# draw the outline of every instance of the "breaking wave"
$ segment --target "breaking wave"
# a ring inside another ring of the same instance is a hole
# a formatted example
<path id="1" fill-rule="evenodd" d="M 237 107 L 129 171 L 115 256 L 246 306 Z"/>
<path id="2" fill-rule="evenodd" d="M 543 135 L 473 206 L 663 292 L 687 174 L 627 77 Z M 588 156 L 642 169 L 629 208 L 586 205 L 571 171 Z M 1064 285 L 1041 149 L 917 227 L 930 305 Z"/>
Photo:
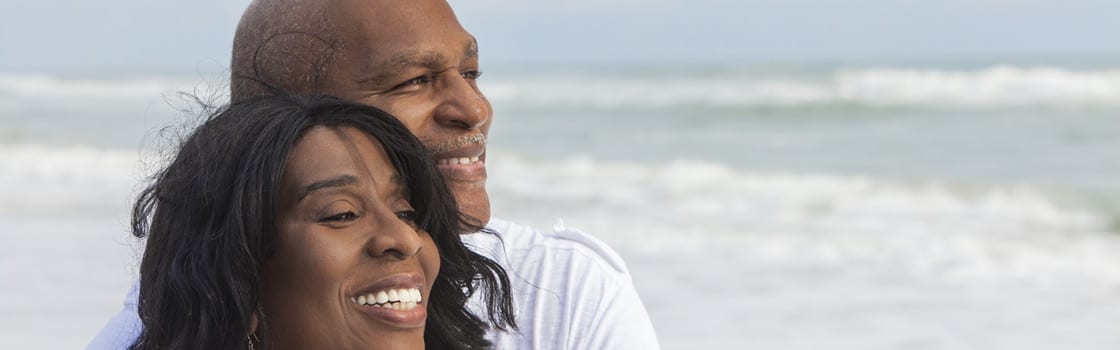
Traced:
<path id="1" fill-rule="evenodd" d="M 1078 70 L 1054 67 L 1031 67 L 996 66 L 977 70 L 916 69 L 900 68 L 840 69 L 824 74 L 805 76 L 792 75 L 773 77 L 739 75 L 708 77 L 654 77 L 642 76 L 612 77 L 548 75 L 529 79 L 519 78 L 484 83 L 484 90 L 492 100 L 505 104 L 582 105 L 598 107 L 637 107 L 660 108 L 676 106 L 695 106 L 765 108 L 783 108 L 828 105 L 855 105 L 873 108 L 908 107 L 998 108 L 1035 106 L 1113 108 L 1120 107 L 1120 69 Z"/>
<path id="2" fill-rule="evenodd" d="M 1111 252 L 1120 248 L 1120 236 L 1114 234 L 1110 214 L 1086 202 L 1026 186 L 988 186 L 829 175 L 744 172 L 716 163 L 683 160 L 653 165 L 598 162 L 589 158 L 543 161 L 493 156 L 488 166 L 491 176 L 488 184 L 498 217 L 536 218 L 536 225 L 549 225 L 548 220 L 559 216 L 612 242 L 647 255 L 724 255 L 753 260 L 744 263 L 819 264 L 857 268 L 867 266 L 967 280 L 1015 280 L 1054 286 L 1083 282 L 1107 290 L 1120 289 L 1120 257 Z"/>
<path id="3" fill-rule="evenodd" d="M 107 79 L 77 78 L 65 78 L 46 75 L 8 75 L 0 74 L 0 96 L 10 96 L 28 98 L 58 97 L 69 98 L 98 98 L 121 99 L 152 98 L 184 91 L 195 91 L 206 84 L 197 79 L 162 77 L 119 78 Z"/>

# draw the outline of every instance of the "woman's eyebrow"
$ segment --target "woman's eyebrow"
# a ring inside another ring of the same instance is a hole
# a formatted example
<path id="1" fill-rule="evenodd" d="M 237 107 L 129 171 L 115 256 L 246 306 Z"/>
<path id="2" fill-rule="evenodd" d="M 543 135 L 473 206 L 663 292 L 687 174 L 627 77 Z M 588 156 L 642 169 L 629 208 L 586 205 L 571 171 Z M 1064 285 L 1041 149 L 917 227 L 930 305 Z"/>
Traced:
<path id="1" fill-rule="evenodd" d="M 358 182 L 358 178 L 351 175 L 343 175 L 338 177 L 314 182 L 304 187 L 299 193 L 298 200 L 301 200 L 313 192 L 327 188 L 341 187 L 353 184 Z"/>
<path id="2" fill-rule="evenodd" d="M 404 182 L 402 177 L 396 174 L 395 174 L 390 178 L 390 182 L 394 188 L 393 191 L 394 195 L 395 195 L 406 200 L 410 200 L 410 194 L 407 188 L 407 184 Z"/>

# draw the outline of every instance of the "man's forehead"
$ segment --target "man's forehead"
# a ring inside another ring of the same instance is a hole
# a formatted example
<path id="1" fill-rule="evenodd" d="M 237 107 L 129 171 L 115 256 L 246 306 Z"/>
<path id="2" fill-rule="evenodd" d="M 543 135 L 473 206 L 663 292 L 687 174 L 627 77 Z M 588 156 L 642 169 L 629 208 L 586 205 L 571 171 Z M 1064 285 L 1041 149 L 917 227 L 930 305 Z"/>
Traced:
<path id="1" fill-rule="evenodd" d="M 235 99 L 262 93 L 259 82 L 263 81 L 288 91 L 316 91 L 344 80 L 365 82 L 377 78 L 388 78 L 409 67 L 448 68 L 477 57 L 478 49 L 475 39 L 461 26 L 448 4 L 442 0 L 256 0 L 246 12 L 238 28 L 233 55 L 231 90 Z"/>
<path id="2" fill-rule="evenodd" d="M 458 21 L 451 7 L 443 0 L 328 0 L 323 5 L 324 12 L 328 20 L 354 27 L 362 27 L 364 31 L 380 29 L 391 29 L 413 25 L 425 26 L 433 23 L 450 22 L 457 25 Z"/>
<path id="3" fill-rule="evenodd" d="M 477 44 L 474 38 L 462 28 L 450 7 L 442 0 L 337 0 L 328 6 L 326 23 L 336 31 L 340 40 L 338 47 L 347 54 L 357 54 L 366 59 L 376 60 L 379 65 L 391 67 L 422 62 L 477 57 Z"/>

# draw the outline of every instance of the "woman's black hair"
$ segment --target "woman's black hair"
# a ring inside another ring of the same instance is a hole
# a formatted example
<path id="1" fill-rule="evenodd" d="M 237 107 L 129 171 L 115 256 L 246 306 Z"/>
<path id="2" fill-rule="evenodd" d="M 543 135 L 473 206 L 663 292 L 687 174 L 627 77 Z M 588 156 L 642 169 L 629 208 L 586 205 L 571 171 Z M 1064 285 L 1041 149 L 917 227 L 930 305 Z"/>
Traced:
<path id="1" fill-rule="evenodd" d="M 179 145 L 177 154 L 140 195 L 133 209 L 132 228 L 134 236 L 148 239 L 140 268 L 138 311 L 144 329 L 129 349 L 246 349 L 251 320 L 260 303 L 262 265 L 274 250 L 280 183 L 289 154 L 302 135 L 313 126 L 353 127 L 378 139 L 403 182 L 411 204 L 415 208 L 419 227 L 430 234 L 440 254 L 441 267 L 430 293 L 424 337 L 428 349 L 474 349 L 490 347 L 484 331 L 491 326 L 501 329 L 517 328 L 513 318 L 509 279 L 501 265 L 466 248 L 458 233 L 482 230 L 477 221 L 460 213 L 451 194 L 422 145 L 396 118 L 374 107 L 325 96 L 294 96 L 276 95 L 235 102 L 211 116 Z M 487 321 L 471 313 L 466 304 L 471 295 L 480 291 L 486 304 Z M 256 336 L 267 340 L 267 317 L 261 317 Z M 257 348 L 267 348 L 267 341 Z"/>

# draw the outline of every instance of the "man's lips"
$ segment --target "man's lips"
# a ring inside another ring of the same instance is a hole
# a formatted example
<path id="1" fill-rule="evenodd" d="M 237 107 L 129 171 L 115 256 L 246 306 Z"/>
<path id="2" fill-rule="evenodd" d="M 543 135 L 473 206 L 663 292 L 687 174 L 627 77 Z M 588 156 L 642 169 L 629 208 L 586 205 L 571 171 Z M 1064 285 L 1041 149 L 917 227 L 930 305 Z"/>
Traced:
<path id="1" fill-rule="evenodd" d="M 445 150 L 441 152 L 435 152 L 433 158 L 437 165 L 443 165 L 449 162 L 453 162 L 455 164 L 459 164 L 461 159 L 473 159 L 476 161 L 484 155 L 485 151 L 485 142 L 478 142 L 480 143 L 467 144 L 457 148 Z"/>
<path id="2" fill-rule="evenodd" d="M 439 166 L 464 165 L 470 165 L 476 163 L 481 162 L 481 157 L 452 157 L 450 158 L 445 158 L 436 160 L 436 165 Z"/>
<path id="3" fill-rule="evenodd" d="M 485 163 L 485 143 L 481 142 L 436 154 L 433 158 L 438 170 L 444 175 L 446 180 L 450 182 L 480 182 L 486 180 Z"/>
<path id="4" fill-rule="evenodd" d="M 437 161 L 437 168 L 449 184 L 462 183 L 477 183 L 484 182 L 486 178 L 486 173 L 485 162 L 482 157 L 443 159 Z"/>

